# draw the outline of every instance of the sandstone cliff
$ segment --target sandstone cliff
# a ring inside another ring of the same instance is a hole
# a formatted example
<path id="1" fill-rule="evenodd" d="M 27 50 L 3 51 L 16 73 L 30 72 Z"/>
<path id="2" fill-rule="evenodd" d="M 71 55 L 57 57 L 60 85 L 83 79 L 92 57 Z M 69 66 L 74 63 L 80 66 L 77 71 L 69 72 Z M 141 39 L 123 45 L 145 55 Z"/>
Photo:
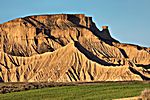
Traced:
<path id="1" fill-rule="evenodd" d="M 0 81 L 5 82 L 20 82 L 55 81 L 59 82 L 82 81 L 117 81 L 146 80 L 150 80 L 150 48 L 141 47 L 136 45 L 127 44 L 123 44 L 111 37 L 109 31 L 108 26 L 102 26 L 103 30 L 101 31 L 97 28 L 93 21 L 91 17 L 88 17 L 83 14 L 58 14 L 54 15 L 44 15 L 30 16 L 9 21 L 0 25 Z"/>

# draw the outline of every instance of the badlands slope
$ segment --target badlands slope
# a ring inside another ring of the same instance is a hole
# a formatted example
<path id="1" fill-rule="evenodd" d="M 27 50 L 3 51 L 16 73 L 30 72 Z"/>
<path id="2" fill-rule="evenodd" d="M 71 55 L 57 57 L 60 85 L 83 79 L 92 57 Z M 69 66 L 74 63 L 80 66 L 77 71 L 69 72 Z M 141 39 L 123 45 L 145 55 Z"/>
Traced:
<path id="1" fill-rule="evenodd" d="M 83 14 L 57 14 L 53 15 L 41 15 L 29 16 L 22 18 L 18 18 L 7 22 L 0 25 L 0 82 L 41 82 L 46 81 L 65 82 L 78 81 L 82 82 L 87 81 L 128 81 L 137 80 L 141 81 L 150 79 L 150 48 L 143 47 L 136 45 L 128 44 L 124 44 L 111 37 L 109 31 L 108 26 L 102 26 L 103 30 L 101 31 L 97 28 L 93 21 L 91 17 L 88 17 Z"/>

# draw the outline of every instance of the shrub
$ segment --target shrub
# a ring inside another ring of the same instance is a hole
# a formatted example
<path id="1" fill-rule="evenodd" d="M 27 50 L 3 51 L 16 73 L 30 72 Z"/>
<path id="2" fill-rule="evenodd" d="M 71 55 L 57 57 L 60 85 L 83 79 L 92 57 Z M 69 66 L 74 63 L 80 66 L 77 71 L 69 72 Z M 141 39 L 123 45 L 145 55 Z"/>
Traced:
<path id="1" fill-rule="evenodd" d="M 150 100 L 150 89 L 145 89 L 145 90 L 141 92 L 141 94 L 142 100 Z"/>

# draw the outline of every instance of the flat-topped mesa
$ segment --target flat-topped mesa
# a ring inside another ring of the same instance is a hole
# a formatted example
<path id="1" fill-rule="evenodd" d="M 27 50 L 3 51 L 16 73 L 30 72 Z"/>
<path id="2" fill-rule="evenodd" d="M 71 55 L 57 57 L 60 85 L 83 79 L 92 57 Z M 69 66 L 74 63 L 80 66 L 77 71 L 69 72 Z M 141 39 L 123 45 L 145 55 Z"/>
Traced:
<path id="1" fill-rule="evenodd" d="M 65 28 L 77 26 L 77 27 L 84 28 L 88 29 L 94 33 L 92 34 L 94 34 L 99 37 L 101 37 L 105 42 L 107 39 L 108 43 L 115 42 L 119 42 L 117 41 L 111 37 L 110 32 L 109 34 L 108 26 L 102 26 L 102 29 L 104 30 L 101 31 L 97 28 L 95 24 L 92 20 L 92 17 L 85 16 L 84 14 L 55 14 L 53 15 L 37 15 L 25 17 L 27 18 L 33 20 L 31 19 L 35 20 L 39 21 L 39 22 L 44 24 L 44 25 L 49 27 L 50 29 L 53 28 L 57 27 L 61 29 L 61 27 L 64 31 Z"/>
<path id="2" fill-rule="evenodd" d="M 65 45 L 71 41 L 72 40 L 78 40 L 82 35 L 80 34 L 86 34 L 87 38 L 92 36 L 94 37 L 95 36 L 91 33 L 95 31 L 94 30 L 96 26 L 93 28 L 94 25 L 92 21 L 92 17 L 88 17 L 83 14 L 56 14 L 52 15 L 36 15 L 19 18 L 9 21 L 0 25 L 0 33 L 3 34 L 3 38 L 4 41 L 0 43 L 3 44 L 3 51 L 6 53 L 17 56 L 30 56 L 34 54 L 47 52 L 49 51 L 53 51 Z M 54 43 L 58 45 L 53 45 Z M 5 41 L 6 41 L 8 42 L 3 42 Z"/>
<path id="3" fill-rule="evenodd" d="M 54 25 L 56 22 L 61 21 L 62 24 L 62 20 L 65 24 L 66 23 L 69 21 L 73 23 L 73 24 L 80 25 L 85 27 L 90 28 L 91 25 L 92 27 L 91 23 L 92 25 L 92 17 L 85 16 L 85 14 L 54 14 L 48 15 L 50 14 L 46 14 L 44 15 L 35 15 L 19 18 L 17 18 L 13 20 L 6 22 L 2 24 L 0 24 L 0 26 L 2 26 L 6 27 L 13 23 L 13 24 L 17 23 L 15 24 L 19 24 L 19 22 L 24 22 L 24 20 L 32 22 L 32 21 L 36 21 L 37 23 L 37 21 L 41 23 L 46 24 L 50 23 Z"/>
<path id="4" fill-rule="evenodd" d="M 71 16 L 72 18 L 73 16 L 78 18 L 81 19 L 85 18 L 85 15 L 83 14 L 52 14 L 50 15 L 38 15 L 26 16 L 29 17 L 37 19 L 43 19 L 50 18 L 54 20 L 56 19 L 57 20 L 58 19 L 67 20 L 67 18 Z"/>
<path id="5" fill-rule="evenodd" d="M 93 26 L 89 24 L 92 24 L 92 17 L 85 16 L 85 14 L 54 14 L 52 15 L 38 15 L 28 16 L 24 18 L 34 19 L 40 22 L 45 24 L 49 22 L 50 20 L 51 23 L 55 23 L 59 21 L 62 23 L 67 23 L 69 21 L 73 23 L 73 24 L 80 25 L 85 27 L 90 28 L 90 26 Z"/>
<path id="6" fill-rule="evenodd" d="M 79 37 L 84 37 L 84 35 L 88 38 L 94 37 L 94 39 L 96 35 L 98 37 L 105 42 L 111 44 L 114 40 L 110 35 L 109 33 L 108 26 L 103 26 L 103 30 L 104 28 L 105 30 L 100 31 L 92 20 L 92 17 L 85 16 L 84 14 L 55 14 L 51 15 L 34 15 L 21 18 L 18 18 L 2 24 L 0 24 L 0 33 L 3 34 L 4 40 L 4 41 L 8 40 L 7 41 L 6 43 L 2 42 L 4 51 L 6 53 L 19 56 L 30 56 L 34 54 L 47 52 L 49 51 L 53 51 L 65 45 L 71 41 L 74 40 L 79 40 Z M 52 46 L 50 41 L 52 41 L 52 45 L 53 43 L 54 42 L 59 45 L 53 45 Z"/>

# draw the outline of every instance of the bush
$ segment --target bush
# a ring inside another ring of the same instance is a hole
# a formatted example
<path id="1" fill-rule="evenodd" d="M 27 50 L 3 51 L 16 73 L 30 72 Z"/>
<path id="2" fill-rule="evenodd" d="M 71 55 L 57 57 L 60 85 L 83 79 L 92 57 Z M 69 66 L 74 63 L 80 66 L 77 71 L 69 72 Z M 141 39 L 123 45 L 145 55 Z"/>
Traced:
<path id="1" fill-rule="evenodd" d="M 145 90 L 141 92 L 141 94 L 142 100 L 150 100 L 150 89 L 145 89 Z"/>

